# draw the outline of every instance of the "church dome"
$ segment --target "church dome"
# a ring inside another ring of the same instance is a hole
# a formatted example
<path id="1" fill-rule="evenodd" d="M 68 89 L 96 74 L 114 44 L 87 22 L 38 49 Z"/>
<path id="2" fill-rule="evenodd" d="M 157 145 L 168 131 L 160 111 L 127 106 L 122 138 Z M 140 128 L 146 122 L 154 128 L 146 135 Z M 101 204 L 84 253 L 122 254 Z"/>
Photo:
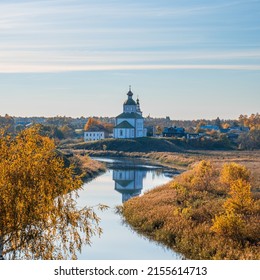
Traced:
<path id="1" fill-rule="evenodd" d="M 136 102 L 132 99 L 127 99 L 124 103 L 124 105 L 136 105 Z"/>
<path id="2" fill-rule="evenodd" d="M 124 103 L 124 105 L 136 105 L 136 103 L 132 98 L 133 94 L 131 90 L 130 88 L 128 94 L 127 92 L 128 98 Z"/>

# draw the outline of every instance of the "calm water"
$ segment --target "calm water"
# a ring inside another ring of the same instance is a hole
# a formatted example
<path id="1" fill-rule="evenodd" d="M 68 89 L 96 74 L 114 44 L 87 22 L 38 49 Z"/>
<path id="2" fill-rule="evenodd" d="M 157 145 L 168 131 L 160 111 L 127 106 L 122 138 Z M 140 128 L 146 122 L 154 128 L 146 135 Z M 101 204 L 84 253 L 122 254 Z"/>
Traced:
<path id="1" fill-rule="evenodd" d="M 122 223 L 121 216 L 115 213 L 115 207 L 133 196 L 141 195 L 146 191 L 157 186 L 167 183 L 173 175 L 166 170 L 137 160 L 116 160 L 99 158 L 99 160 L 106 162 L 109 170 L 89 183 L 85 183 L 82 190 L 78 192 L 79 198 L 77 199 L 78 207 L 91 206 L 101 203 L 111 207 L 103 212 L 95 211 L 101 219 L 100 225 L 104 231 L 101 237 L 92 237 L 92 246 L 85 246 L 80 254 L 78 254 L 78 259 L 102 259 L 106 260 L 113 259 L 180 259 L 181 256 L 141 236 L 134 232 L 127 226 Z"/>

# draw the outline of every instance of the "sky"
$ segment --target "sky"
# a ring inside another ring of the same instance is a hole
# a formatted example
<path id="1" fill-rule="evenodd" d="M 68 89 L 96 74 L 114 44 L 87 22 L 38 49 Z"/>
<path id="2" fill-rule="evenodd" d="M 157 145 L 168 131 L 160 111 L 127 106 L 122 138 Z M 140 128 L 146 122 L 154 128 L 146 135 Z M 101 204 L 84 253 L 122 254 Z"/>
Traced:
<path id="1" fill-rule="evenodd" d="M 48 0 L 36 1 L 0 0 L 0 115 L 23 116 L 69 116 L 73 117 L 104 116 L 114 117 L 122 112 L 122 106 L 130 85 L 135 98 L 139 97 L 143 116 L 160 117 L 170 116 L 172 120 L 189 119 L 237 119 L 239 115 L 260 112 L 260 0 L 130 0 Z"/>

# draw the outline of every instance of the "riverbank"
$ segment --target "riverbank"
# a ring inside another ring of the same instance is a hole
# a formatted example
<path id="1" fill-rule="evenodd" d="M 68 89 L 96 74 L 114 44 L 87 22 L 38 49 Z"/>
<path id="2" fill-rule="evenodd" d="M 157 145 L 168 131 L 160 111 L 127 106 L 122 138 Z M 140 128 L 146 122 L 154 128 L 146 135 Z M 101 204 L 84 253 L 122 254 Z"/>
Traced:
<path id="1" fill-rule="evenodd" d="M 124 203 L 121 212 L 126 222 L 130 224 L 133 229 L 153 240 L 157 241 L 174 250 L 179 252 L 189 259 L 259 259 L 260 229 L 259 223 L 260 213 L 259 185 L 255 185 L 252 177 L 249 181 L 248 170 L 237 164 L 222 165 L 224 158 L 219 158 L 220 155 L 215 155 L 215 163 L 213 164 L 208 161 L 203 161 L 197 164 L 190 170 L 179 175 L 176 179 L 165 185 L 154 189 L 139 197 L 134 198 Z M 259 169 L 259 158 L 255 158 L 253 162 L 244 155 L 242 160 L 256 167 L 254 171 Z"/>
<path id="2" fill-rule="evenodd" d="M 154 163 L 174 169 L 183 170 L 187 170 L 191 164 L 195 163 L 195 158 L 192 158 L 191 156 L 184 153 L 178 154 L 180 153 L 158 152 L 145 153 L 141 152 L 129 152 L 117 151 L 89 150 L 83 150 L 65 149 L 64 152 L 69 154 L 78 155 L 87 155 L 91 157 L 120 158 L 137 158 L 151 161 Z"/>
<path id="3" fill-rule="evenodd" d="M 150 160 L 154 162 L 170 168 L 177 169 L 181 171 L 185 171 L 190 169 L 197 163 L 202 160 L 210 160 L 218 169 L 223 164 L 229 162 L 233 162 L 244 165 L 251 171 L 252 175 L 252 184 L 254 187 L 254 189 L 260 192 L 260 150 L 250 151 L 240 151 L 236 150 L 232 151 L 222 151 L 202 150 L 181 152 L 152 152 L 148 153 L 138 152 L 109 151 L 100 150 L 68 149 L 63 149 L 64 153 L 69 154 L 80 155 L 82 156 L 87 155 L 91 157 L 106 157 L 119 158 L 126 157 L 146 159 Z"/>
<path id="4" fill-rule="evenodd" d="M 87 181 L 92 179 L 102 173 L 106 171 L 106 167 L 104 163 L 91 159 L 91 157 L 86 154 L 83 155 L 79 153 L 63 153 L 63 155 L 64 161 L 66 166 L 72 165 L 73 166 L 74 172 L 76 175 L 80 175 L 80 176 L 83 181 Z"/>

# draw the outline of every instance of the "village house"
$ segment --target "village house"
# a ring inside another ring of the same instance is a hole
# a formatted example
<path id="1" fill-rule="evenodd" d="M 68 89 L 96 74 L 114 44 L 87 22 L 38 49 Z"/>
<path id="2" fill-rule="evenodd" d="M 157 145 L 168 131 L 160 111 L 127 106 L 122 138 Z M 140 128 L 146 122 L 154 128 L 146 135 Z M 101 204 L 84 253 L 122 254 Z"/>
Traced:
<path id="1" fill-rule="evenodd" d="M 103 139 L 108 137 L 108 133 L 105 132 L 107 131 L 101 130 L 100 131 L 91 129 L 91 130 L 84 131 L 84 140 L 85 142 L 90 141 L 94 141 Z"/>
<path id="2" fill-rule="evenodd" d="M 216 125 L 204 125 L 200 127 L 201 130 L 214 131 L 220 131 L 220 127 Z"/>
<path id="3" fill-rule="evenodd" d="M 181 138 L 182 137 L 186 137 L 187 133 L 186 133 L 184 128 L 180 127 L 173 126 L 175 127 L 165 127 L 162 133 L 163 137 L 177 137 Z"/>
<path id="4" fill-rule="evenodd" d="M 90 141 L 95 141 L 104 139 L 109 137 L 109 132 L 108 127 L 105 126 L 105 124 L 100 122 L 101 121 L 96 120 L 93 118 L 89 118 L 89 119 L 84 129 L 84 140 L 85 142 Z"/>

